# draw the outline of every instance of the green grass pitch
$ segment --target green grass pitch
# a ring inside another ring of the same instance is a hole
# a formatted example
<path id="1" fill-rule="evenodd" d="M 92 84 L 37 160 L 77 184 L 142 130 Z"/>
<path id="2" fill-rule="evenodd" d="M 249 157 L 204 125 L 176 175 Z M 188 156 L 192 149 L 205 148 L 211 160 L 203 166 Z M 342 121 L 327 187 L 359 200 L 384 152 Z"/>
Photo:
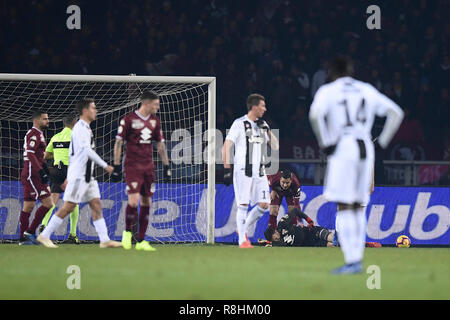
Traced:
<path id="1" fill-rule="evenodd" d="M 0 250 L 0 299 L 212 299 L 281 299 L 285 300 L 328 299 L 450 299 L 450 248 L 366 248 L 363 273 L 359 275 L 336 276 L 329 273 L 331 269 L 339 266 L 344 262 L 340 248 L 274 248 L 256 247 L 252 249 L 241 249 L 231 245 L 156 245 L 157 252 L 116 249 L 101 249 L 96 245 L 62 245 L 57 249 L 48 249 L 41 246 L 28 246 L 20 247 L 16 244 L 2 244 Z M 79 265 L 81 273 L 81 289 L 68 290 L 66 283 L 70 275 L 66 271 L 70 265 Z M 369 265 L 379 265 L 381 272 L 381 288 L 369 290 L 366 281 L 372 274 L 365 273 Z"/>

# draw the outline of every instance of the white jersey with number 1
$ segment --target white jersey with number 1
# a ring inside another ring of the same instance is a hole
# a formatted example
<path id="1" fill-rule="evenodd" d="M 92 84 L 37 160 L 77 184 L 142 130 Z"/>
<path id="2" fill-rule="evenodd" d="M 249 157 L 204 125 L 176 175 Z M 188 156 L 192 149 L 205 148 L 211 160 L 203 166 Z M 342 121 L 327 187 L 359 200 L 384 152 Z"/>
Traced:
<path id="1" fill-rule="evenodd" d="M 259 202 L 270 203 L 269 186 L 267 177 L 265 173 L 261 174 L 260 168 L 262 157 L 261 155 L 264 154 L 264 149 L 267 145 L 268 135 L 266 131 L 259 128 L 255 122 L 250 119 L 245 115 L 235 120 L 232 125 L 225 139 L 233 142 L 235 150 L 234 161 L 233 184 L 237 205 L 251 203 L 255 204 Z"/>

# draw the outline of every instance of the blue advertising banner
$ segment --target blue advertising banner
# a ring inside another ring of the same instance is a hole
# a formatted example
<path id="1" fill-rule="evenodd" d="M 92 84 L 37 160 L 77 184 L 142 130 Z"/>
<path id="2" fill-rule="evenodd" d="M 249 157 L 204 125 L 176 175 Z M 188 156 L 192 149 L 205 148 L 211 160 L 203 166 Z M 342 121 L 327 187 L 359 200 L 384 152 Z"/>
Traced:
<path id="1" fill-rule="evenodd" d="M 394 244 L 397 237 L 403 234 L 411 238 L 412 244 L 439 245 L 450 245 L 450 188 L 402 187 L 376 187 L 366 211 L 367 221 L 367 241 L 375 241 L 385 244 Z M 146 235 L 149 240 L 168 241 L 205 241 L 207 216 L 206 207 L 206 185 L 157 184 L 150 212 L 150 221 Z M 20 182 L 3 181 L 0 185 L 0 239 L 19 239 L 19 216 L 22 206 L 22 187 Z M 99 183 L 102 197 L 103 212 L 111 238 L 119 240 L 124 229 L 125 213 L 127 198 L 124 184 L 117 183 Z M 236 227 L 236 205 L 232 186 L 216 185 L 215 242 L 237 242 Z M 335 229 L 336 204 L 327 202 L 322 195 L 323 188 L 318 186 L 303 186 L 300 200 L 303 211 L 313 219 L 315 224 L 330 229 Z M 97 235 L 92 224 L 90 210 L 86 204 L 81 204 L 78 227 L 80 240 L 98 240 Z M 264 231 L 268 224 L 268 211 L 249 231 L 250 240 L 255 241 L 259 238 L 264 238 Z M 57 231 L 52 238 L 60 240 L 68 236 L 68 217 Z M 278 216 L 279 220 L 288 210 L 284 200 Z M 63 204 L 61 199 L 56 206 Z"/>

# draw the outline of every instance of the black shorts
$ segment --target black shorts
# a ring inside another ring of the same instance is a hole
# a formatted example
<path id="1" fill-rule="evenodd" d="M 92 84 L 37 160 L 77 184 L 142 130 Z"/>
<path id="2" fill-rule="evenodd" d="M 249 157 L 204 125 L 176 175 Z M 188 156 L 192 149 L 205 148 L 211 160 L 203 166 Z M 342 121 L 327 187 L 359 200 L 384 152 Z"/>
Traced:
<path id="1" fill-rule="evenodd" d="M 64 182 L 67 176 L 67 166 L 62 166 L 60 170 L 56 165 L 55 168 L 54 166 L 50 175 L 50 187 L 51 193 L 61 193 L 65 192 L 61 189 L 61 186 Z"/>

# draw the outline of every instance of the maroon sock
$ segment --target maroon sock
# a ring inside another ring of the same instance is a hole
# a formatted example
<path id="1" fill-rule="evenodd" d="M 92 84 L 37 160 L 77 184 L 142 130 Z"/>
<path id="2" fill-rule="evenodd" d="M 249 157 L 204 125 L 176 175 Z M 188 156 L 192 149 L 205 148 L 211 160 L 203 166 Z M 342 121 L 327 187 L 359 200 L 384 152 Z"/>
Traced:
<path id="1" fill-rule="evenodd" d="M 29 223 L 30 212 L 26 213 L 28 212 L 21 211 L 19 219 L 20 219 L 20 237 L 22 240 L 24 232 L 28 229 Z"/>
<path id="2" fill-rule="evenodd" d="M 137 215 L 137 208 L 133 208 L 129 205 L 127 205 L 126 210 L 126 215 L 125 219 L 126 225 L 126 231 L 132 231 L 132 227 L 135 223 L 136 225 Z"/>
<path id="3" fill-rule="evenodd" d="M 277 216 L 271 215 L 269 215 L 269 226 L 273 228 L 274 229 L 278 228 L 277 227 Z"/>
<path id="4" fill-rule="evenodd" d="M 145 233 L 146 233 L 149 221 L 149 216 L 150 208 L 145 206 L 141 206 L 139 216 L 139 229 L 138 240 L 139 242 L 145 240 Z"/>
<path id="5" fill-rule="evenodd" d="M 46 214 L 50 209 L 51 208 L 48 208 L 43 205 L 41 205 L 37 210 L 35 214 L 34 218 L 31 224 L 27 230 L 28 233 L 35 234 L 37 228 L 41 223 Z"/>
<path id="6" fill-rule="evenodd" d="M 292 219 L 291 223 L 294 225 L 297 225 L 298 221 L 298 217 L 294 217 L 296 218 Z"/>

